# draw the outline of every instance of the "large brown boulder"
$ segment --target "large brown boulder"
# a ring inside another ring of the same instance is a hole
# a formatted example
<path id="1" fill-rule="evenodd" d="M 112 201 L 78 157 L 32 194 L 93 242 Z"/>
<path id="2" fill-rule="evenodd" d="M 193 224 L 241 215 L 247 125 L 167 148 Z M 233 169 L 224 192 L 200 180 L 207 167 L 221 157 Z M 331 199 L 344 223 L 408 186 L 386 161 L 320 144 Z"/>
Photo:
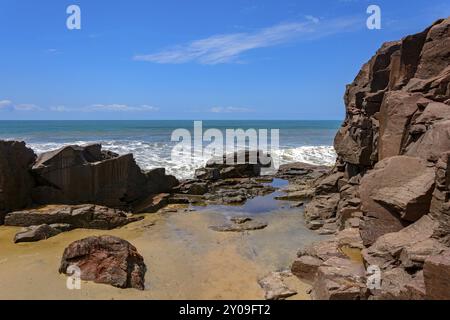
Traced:
<path id="1" fill-rule="evenodd" d="M 410 223 L 417 220 L 421 217 L 429 212 L 435 177 L 434 169 L 427 166 L 426 161 L 418 158 L 403 156 L 396 156 L 384 160 L 378 163 L 375 168 L 363 177 L 361 181 L 360 193 L 362 208 L 365 215 L 361 232 L 365 245 L 372 244 L 377 238 L 386 233 L 399 231 Z"/>
<path id="2" fill-rule="evenodd" d="M 145 274 L 147 269 L 142 256 L 138 253 L 136 248 L 128 242 L 122 239 L 111 236 L 102 236 L 100 237 L 91 237 L 71 243 L 65 250 L 63 255 L 59 272 L 66 274 L 71 266 L 79 267 L 81 274 L 81 279 L 87 281 L 92 281 L 97 283 L 108 284 L 120 288 L 133 288 L 141 290 L 145 290 Z"/>
<path id="3" fill-rule="evenodd" d="M 59 203 L 70 204 L 91 203 L 114 207 L 126 207 L 152 193 L 161 193 L 169 190 L 178 183 L 174 177 L 166 176 L 164 170 L 156 170 L 144 173 L 135 162 L 132 154 L 120 156 L 107 152 L 102 152 L 100 144 L 85 146 L 68 146 L 55 151 L 44 153 L 39 156 L 33 167 L 33 172 L 39 185 L 33 191 L 33 200 L 40 204 Z"/>
<path id="4" fill-rule="evenodd" d="M 24 208 L 31 203 L 31 192 L 34 183 L 29 171 L 36 157 L 36 156 L 32 150 L 26 147 L 24 142 L 10 141 L 0 141 L 0 225 L 3 224 L 4 217 L 7 212 Z"/>

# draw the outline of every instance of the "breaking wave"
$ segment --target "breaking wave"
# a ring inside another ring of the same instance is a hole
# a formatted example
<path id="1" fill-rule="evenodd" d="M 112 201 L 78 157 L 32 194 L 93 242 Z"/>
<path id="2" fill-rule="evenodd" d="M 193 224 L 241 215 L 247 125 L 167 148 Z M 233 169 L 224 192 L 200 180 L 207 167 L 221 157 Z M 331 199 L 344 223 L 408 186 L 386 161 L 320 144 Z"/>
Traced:
<path id="1" fill-rule="evenodd" d="M 174 144 L 170 144 L 158 142 L 128 141 L 101 141 L 103 148 L 121 154 L 133 153 L 137 162 L 144 170 L 161 167 L 166 168 L 167 173 L 182 179 L 187 178 L 192 178 L 196 169 L 204 165 L 208 159 L 204 158 L 198 157 L 196 163 L 191 163 L 190 159 L 172 159 L 171 152 Z M 293 147 L 281 148 L 277 151 L 281 164 L 296 162 L 302 162 L 319 165 L 333 165 L 336 159 L 336 154 L 332 146 L 301 146 Z M 44 152 L 54 150 L 70 144 L 84 145 L 92 143 L 98 143 L 98 141 L 74 141 L 70 143 L 56 143 L 52 142 L 42 143 L 29 143 L 28 146 L 32 148 L 38 154 Z"/>

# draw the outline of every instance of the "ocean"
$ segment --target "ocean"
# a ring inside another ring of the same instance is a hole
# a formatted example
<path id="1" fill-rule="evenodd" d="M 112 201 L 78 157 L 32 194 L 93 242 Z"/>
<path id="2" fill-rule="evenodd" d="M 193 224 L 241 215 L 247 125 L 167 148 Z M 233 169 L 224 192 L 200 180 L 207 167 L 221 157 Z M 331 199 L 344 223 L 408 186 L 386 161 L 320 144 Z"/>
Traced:
<path id="1" fill-rule="evenodd" d="M 172 159 L 171 152 L 177 142 L 171 141 L 172 131 L 181 128 L 193 132 L 194 121 L 174 120 L 143 120 L 141 121 L 0 121 L 0 140 L 16 140 L 25 141 L 37 154 L 72 144 L 82 144 L 101 143 L 104 149 L 110 150 L 120 154 L 133 153 L 138 164 L 144 169 L 165 167 L 168 173 L 181 178 L 191 178 L 199 164 L 195 164 L 188 160 Z M 232 121 L 224 120 L 222 121 L 203 121 L 204 131 L 211 128 L 216 128 L 223 132 L 227 129 L 268 129 L 270 134 L 270 129 L 279 129 L 279 157 L 281 164 L 298 161 L 321 165 L 331 165 L 335 162 L 336 156 L 333 147 L 333 139 L 342 121 Z M 209 159 L 201 159 L 203 163 Z M 205 141 L 204 146 L 209 145 Z"/>

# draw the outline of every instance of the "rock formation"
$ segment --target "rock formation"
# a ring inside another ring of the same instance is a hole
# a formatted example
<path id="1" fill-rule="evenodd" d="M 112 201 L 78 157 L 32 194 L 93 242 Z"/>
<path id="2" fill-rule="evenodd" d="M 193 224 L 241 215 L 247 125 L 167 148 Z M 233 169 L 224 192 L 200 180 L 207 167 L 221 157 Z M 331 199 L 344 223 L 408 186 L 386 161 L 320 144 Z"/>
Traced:
<path id="1" fill-rule="evenodd" d="M 73 229 L 77 228 L 107 230 L 113 229 L 141 219 L 140 217 L 133 217 L 125 212 L 118 209 L 114 209 L 106 207 L 94 205 L 77 205 L 69 206 L 61 205 L 56 207 L 52 206 L 41 208 L 12 212 L 6 215 L 5 221 L 5 225 L 10 226 L 17 226 L 24 227 L 37 226 L 43 224 L 65 224 L 70 225 Z"/>
<path id="2" fill-rule="evenodd" d="M 111 285 L 120 288 L 133 288 L 141 290 L 145 290 L 145 274 L 147 270 L 143 257 L 137 251 L 137 249 L 128 242 L 119 238 L 110 236 L 103 236 L 99 237 L 91 237 L 71 243 L 65 250 L 63 255 L 59 272 L 66 274 L 71 270 L 71 266 L 77 267 L 81 272 L 80 276 L 82 280 Z"/>
<path id="3" fill-rule="evenodd" d="M 31 191 L 34 185 L 34 181 L 29 171 L 36 157 L 33 151 L 25 146 L 25 143 L 13 141 L 0 141 L 0 225 L 3 224 L 5 214 L 13 210 L 22 209 L 31 204 Z"/>
<path id="4" fill-rule="evenodd" d="M 133 203 L 151 194 L 166 192 L 178 184 L 177 180 L 173 177 L 165 175 L 164 169 L 151 171 L 146 173 L 139 168 L 131 154 L 119 156 L 110 152 L 102 152 L 101 145 L 96 144 L 82 147 L 78 146 L 69 146 L 53 151 L 41 154 L 33 166 L 32 173 L 36 177 L 37 185 L 33 190 L 33 199 L 37 204 L 57 203 L 70 204 L 91 203 L 113 207 L 128 207 Z"/>
<path id="5" fill-rule="evenodd" d="M 68 146 L 57 150 L 44 153 L 36 157 L 35 153 L 22 142 L 10 141 L 0 141 L 0 225 L 4 223 L 5 217 L 8 213 L 8 225 L 38 226 L 49 223 L 70 223 L 75 222 L 74 227 L 82 227 L 107 229 L 123 224 L 115 218 L 122 215 L 111 214 L 115 210 L 99 207 L 104 206 L 135 212 L 153 212 L 168 203 L 162 193 L 171 192 L 179 183 L 175 176 L 166 175 L 164 167 L 142 172 L 131 154 L 121 156 L 109 151 L 103 151 L 101 145 L 97 144 L 85 146 Z M 43 212 L 35 209 L 21 210 L 30 207 L 51 204 L 85 206 L 81 208 L 68 206 L 57 212 Z M 85 204 L 99 205 L 97 207 Z M 84 219 L 82 224 L 80 219 Z"/>
<path id="6" fill-rule="evenodd" d="M 327 176 L 318 178 L 309 187 L 315 195 L 304 211 L 310 228 L 337 232 L 336 238 L 317 245 L 308 252 L 301 252 L 292 267 L 293 274 L 313 282 L 313 298 L 324 299 L 449 299 L 450 283 L 442 278 L 449 273 L 450 212 L 450 18 L 437 21 L 423 32 L 406 37 L 399 41 L 385 43 L 361 70 L 352 84 L 348 86 L 345 94 L 346 118 L 335 139 L 335 148 L 339 157 L 335 167 Z M 377 287 L 366 286 L 363 270 L 355 264 L 354 257 L 345 254 L 345 248 L 339 240 L 347 229 L 356 230 L 358 239 L 354 239 L 351 247 L 362 249 L 362 260 L 366 268 L 376 266 L 381 272 L 381 285 Z"/>

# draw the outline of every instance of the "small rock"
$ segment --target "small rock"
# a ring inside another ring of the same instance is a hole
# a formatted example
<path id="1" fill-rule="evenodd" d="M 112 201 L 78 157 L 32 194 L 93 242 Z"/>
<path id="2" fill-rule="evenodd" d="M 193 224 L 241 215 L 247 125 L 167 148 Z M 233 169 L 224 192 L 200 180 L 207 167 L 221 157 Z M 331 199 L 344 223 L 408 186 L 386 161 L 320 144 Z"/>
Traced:
<path id="1" fill-rule="evenodd" d="M 283 300 L 287 298 L 297 294 L 297 292 L 291 289 L 284 283 L 283 278 L 286 276 L 282 273 L 278 272 L 271 272 L 271 273 L 258 281 L 258 282 L 261 287 L 265 292 L 265 300 Z"/>
<path id="2" fill-rule="evenodd" d="M 254 221 L 250 219 L 247 222 L 241 223 L 226 224 L 217 226 L 211 226 L 210 229 L 214 231 L 221 232 L 239 232 L 256 230 L 260 230 L 265 228 L 269 225 L 267 223 Z"/>
<path id="3" fill-rule="evenodd" d="M 252 219 L 248 217 L 234 217 L 230 219 L 233 223 L 240 224 L 246 223 L 247 222 L 252 221 Z"/>
<path id="4" fill-rule="evenodd" d="M 298 202 L 293 204 L 292 203 L 291 208 L 299 208 L 304 206 L 304 202 Z"/>
<path id="5" fill-rule="evenodd" d="M 49 238 L 58 235 L 61 231 L 50 226 L 46 224 L 36 226 L 32 226 L 25 228 L 21 231 L 15 235 L 14 243 L 29 242 L 35 242 L 48 239 Z"/>

